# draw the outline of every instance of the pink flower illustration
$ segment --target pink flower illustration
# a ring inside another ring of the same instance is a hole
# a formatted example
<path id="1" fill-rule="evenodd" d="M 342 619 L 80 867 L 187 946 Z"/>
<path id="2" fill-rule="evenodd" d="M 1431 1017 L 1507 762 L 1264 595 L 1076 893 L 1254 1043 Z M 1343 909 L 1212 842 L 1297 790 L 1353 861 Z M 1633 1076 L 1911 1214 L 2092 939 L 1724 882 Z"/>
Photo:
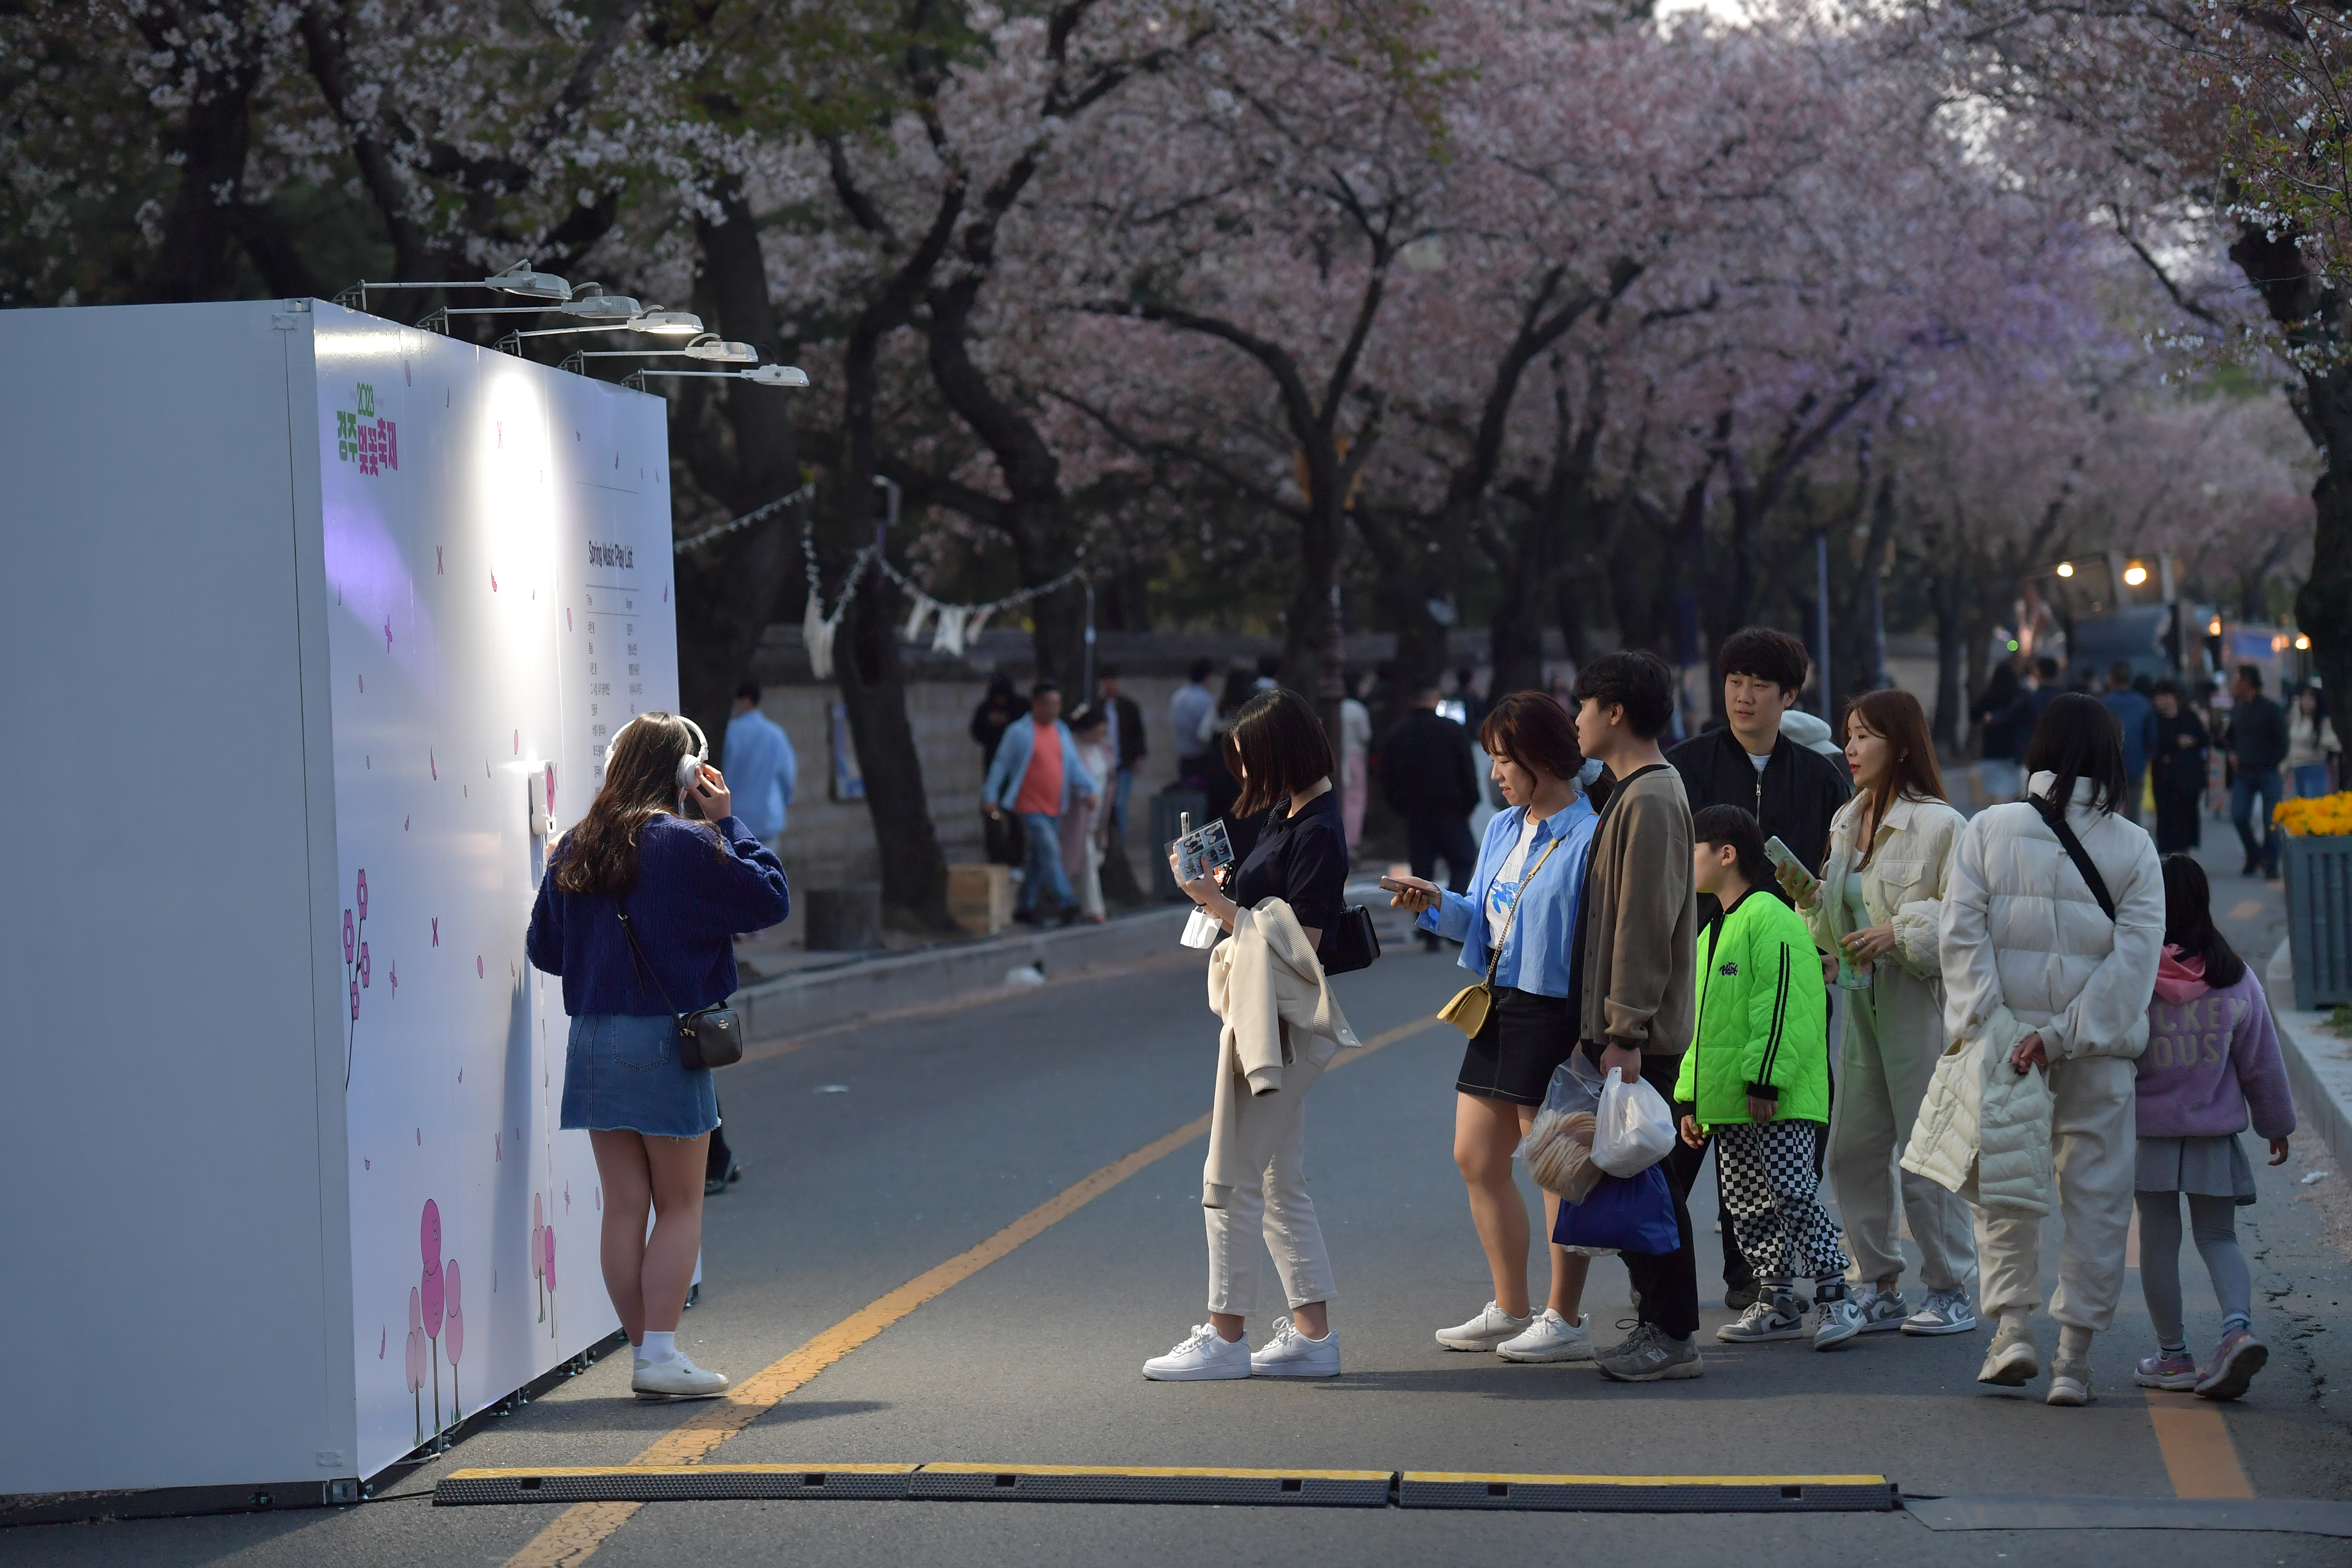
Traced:
<path id="1" fill-rule="evenodd" d="M 554 1315 L 556 1283 L 556 1238 L 554 1226 L 551 1224 L 541 1231 L 542 1257 L 545 1287 L 548 1294 L 549 1317 L 551 1338 L 558 1336 Z"/>
<path id="2" fill-rule="evenodd" d="M 461 1422 L 464 1417 L 461 1395 L 458 1391 L 458 1366 L 464 1345 L 464 1322 L 461 1306 L 461 1279 L 457 1259 L 451 1258 L 443 1266 L 446 1287 L 446 1312 L 444 1339 L 452 1371 L 452 1418 Z"/>
<path id="3" fill-rule="evenodd" d="M 437 1205 L 428 1198 L 424 1206 L 420 1226 L 420 1247 L 425 1261 L 421 1283 L 423 1324 L 427 1339 L 432 1342 L 432 1378 L 435 1395 L 436 1432 L 443 1429 L 438 1388 L 439 1340 L 445 1314 L 445 1284 L 440 1262 L 441 1226 Z"/>
<path id="4" fill-rule="evenodd" d="M 534 1191 L 532 1206 L 533 1223 L 530 1245 L 530 1264 L 539 1304 L 538 1321 L 544 1322 L 547 1317 L 544 1277 L 541 1251 L 544 1225 L 542 1194 Z"/>
<path id="5" fill-rule="evenodd" d="M 405 1374 L 407 1385 L 411 1388 L 415 1416 L 415 1443 L 423 1442 L 421 1393 L 425 1378 L 426 1353 L 425 1338 L 421 1326 L 420 1293 L 417 1288 L 412 1287 L 408 1309 L 408 1328 L 405 1349 Z"/>

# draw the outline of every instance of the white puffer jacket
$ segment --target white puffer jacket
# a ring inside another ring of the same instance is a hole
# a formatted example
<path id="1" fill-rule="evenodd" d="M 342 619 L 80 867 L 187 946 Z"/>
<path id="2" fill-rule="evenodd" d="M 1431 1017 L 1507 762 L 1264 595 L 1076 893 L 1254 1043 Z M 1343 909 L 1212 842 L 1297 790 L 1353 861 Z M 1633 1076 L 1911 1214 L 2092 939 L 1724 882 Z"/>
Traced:
<path id="1" fill-rule="evenodd" d="M 1939 942 L 1948 1038 L 1979 1039 L 1996 1008 L 2006 1006 L 2026 1031 L 2039 1031 L 2051 1060 L 2105 1055 L 2136 1059 L 2147 1047 L 2149 1005 L 2164 933 L 2165 900 L 2158 858 L 2147 832 L 2119 816 L 2088 808 L 2089 783 L 2078 781 L 2065 817 L 2108 888 L 2117 912 L 2112 924 L 2038 810 L 2028 802 L 1993 806 L 1974 816 L 1959 837 L 1940 912 Z M 2028 794 L 2047 798 L 2056 781 L 2045 771 L 2029 779 Z"/>

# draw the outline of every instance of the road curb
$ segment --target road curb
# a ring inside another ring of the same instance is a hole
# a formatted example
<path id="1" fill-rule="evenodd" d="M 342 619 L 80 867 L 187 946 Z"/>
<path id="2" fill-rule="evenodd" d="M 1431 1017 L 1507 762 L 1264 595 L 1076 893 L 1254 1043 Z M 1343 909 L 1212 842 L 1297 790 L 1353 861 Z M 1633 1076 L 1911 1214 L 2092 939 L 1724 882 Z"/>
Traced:
<path id="1" fill-rule="evenodd" d="M 2267 964 L 2263 978 L 2282 1046 L 2282 1055 L 2298 1112 L 2298 1132 L 2317 1137 L 2328 1149 L 2340 1168 L 2352 1170 L 2352 1042 L 2328 1026 L 2328 1014 L 2279 1007 L 2277 998 L 2294 994 L 2291 945 L 2283 942 Z"/>
<path id="2" fill-rule="evenodd" d="M 853 1021 L 862 1016 L 1005 991 L 1008 972 L 1032 966 L 1055 980 L 1089 973 L 1110 973 L 1177 948 L 1187 907 L 1167 906 L 1116 916 L 1099 924 L 1014 933 L 898 953 L 878 954 L 823 970 L 783 975 L 742 987 L 730 1000 L 745 1019 L 746 1042 L 772 1041 Z"/>

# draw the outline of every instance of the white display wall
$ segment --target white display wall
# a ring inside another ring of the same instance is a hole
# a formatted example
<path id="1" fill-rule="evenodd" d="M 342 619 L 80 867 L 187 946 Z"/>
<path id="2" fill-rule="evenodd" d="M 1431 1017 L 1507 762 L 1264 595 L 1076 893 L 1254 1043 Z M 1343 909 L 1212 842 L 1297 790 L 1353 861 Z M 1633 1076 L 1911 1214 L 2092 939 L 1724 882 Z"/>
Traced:
<path id="1" fill-rule="evenodd" d="M 148 1196 L 109 1212 L 61 1192 L 46 1269 L 100 1289 L 136 1280 L 99 1337 L 59 1310 L 45 1357 L 81 1373 L 54 1379 L 12 1357 L 0 1494 L 370 1475 L 614 1330 L 595 1259 L 602 1198 L 585 1134 L 556 1131 L 567 1026 L 558 981 L 529 967 L 523 940 L 548 842 L 593 795 L 607 739 L 632 712 L 677 705 L 665 415 L 660 400 L 314 301 L 1 314 L 0 455 L 19 484 L 7 521 L 46 583 L 8 590 L 6 724 L 131 721 L 171 743 L 121 748 L 140 816 L 63 851 L 17 847 L 0 976 L 32 992 L 123 999 L 137 1038 L 114 1053 L 52 1062 L 26 1033 L 5 1047 L 19 1088 L 0 1125 L 0 1182 L 20 1195 L 54 1188 L 80 1155 L 111 1163 L 103 1190 Z M 87 886 L 141 887 L 167 847 L 179 894 L 142 921 Z M 143 668 L 199 692 L 200 713 L 156 712 L 125 676 Z M 142 1388 L 191 1420 L 123 1442 L 121 1414 L 144 1426 Z M 139 406 L 134 451 L 121 446 L 125 366 Z M 103 658 L 23 662 L 98 635 Z M 6 804 L 37 811 L 48 789 L 20 780 Z M 28 914 L 89 904 L 86 930 Z M 169 1268 L 124 1267 L 144 1246 Z"/>

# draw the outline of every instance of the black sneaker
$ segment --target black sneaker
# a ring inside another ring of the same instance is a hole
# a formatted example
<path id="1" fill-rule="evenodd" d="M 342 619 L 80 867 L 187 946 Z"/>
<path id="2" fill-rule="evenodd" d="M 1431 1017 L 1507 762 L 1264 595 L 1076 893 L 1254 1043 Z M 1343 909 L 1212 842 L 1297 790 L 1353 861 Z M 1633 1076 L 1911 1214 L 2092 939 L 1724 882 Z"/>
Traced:
<path id="1" fill-rule="evenodd" d="M 1728 1288 L 1723 1299 L 1724 1306 L 1729 1310 L 1743 1311 L 1760 1299 L 1760 1288 L 1752 1280 L 1748 1283 Z"/>

